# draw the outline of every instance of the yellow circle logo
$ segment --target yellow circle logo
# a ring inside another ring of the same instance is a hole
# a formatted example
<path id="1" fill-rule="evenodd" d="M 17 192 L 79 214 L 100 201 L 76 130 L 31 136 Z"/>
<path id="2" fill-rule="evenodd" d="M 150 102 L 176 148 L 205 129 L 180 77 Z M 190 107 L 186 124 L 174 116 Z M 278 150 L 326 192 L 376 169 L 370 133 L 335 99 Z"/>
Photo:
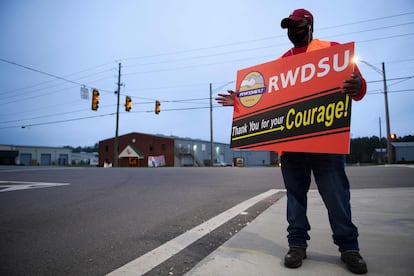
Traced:
<path id="1" fill-rule="evenodd" d="M 240 90 L 239 88 L 238 96 L 242 105 L 246 107 L 252 107 L 258 103 L 266 89 L 263 75 L 259 71 L 254 71 L 247 74 L 243 79 L 240 85 Z"/>

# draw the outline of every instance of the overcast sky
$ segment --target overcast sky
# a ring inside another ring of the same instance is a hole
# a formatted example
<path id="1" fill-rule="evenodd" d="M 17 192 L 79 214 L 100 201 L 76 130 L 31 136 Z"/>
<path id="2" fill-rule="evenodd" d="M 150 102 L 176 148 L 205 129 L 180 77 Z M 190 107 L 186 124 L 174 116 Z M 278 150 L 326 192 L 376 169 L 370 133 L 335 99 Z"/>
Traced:
<path id="1" fill-rule="evenodd" d="M 0 5 L 0 144 L 48 146 L 89 146 L 115 135 L 118 67 L 121 62 L 121 84 L 119 135 L 135 132 L 169 135 L 210 140 L 209 84 L 213 84 L 213 96 L 228 89 L 234 89 L 237 70 L 275 59 L 291 47 L 285 31 L 280 28 L 280 21 L 296 8 L 306 8 L 314 14 L 314 37 L 343 43 L 352 41 L 356 43 L 355 54 L 373 66 L 376 70 L 362 63 L 358 66 L 368 83 L 368 95 L 360 102 L 354 102 L 352 113 L 351 137 L 379 136 L 381 123 L 382 136 L 386 136 L 383 85 L 380 69 L 384 61 L 388 87 L 391 132 L 399 136 L 414 135 L 414 22 L 414 0 L 376 1 L 338 1 L 220 0 L 197 1 L 139 0 L 134 1 L 84 0 L 1 0 Z M 229 143 L 233 108 L 223 108 L 214 103 L 213 130 L 215 141 Z M 99 111 L 91 111 L 91 88 L 97 88 L 100 93 Z M 132 98 L 132 112 L 125 112 L 124 104 L 127 94 Z M 161 101 L 161 111 L 158 116 L 154 112 L 155 99 Z M 82 86 L 88 89 L 89 100 L 82 99 L 80 90 Z"/>

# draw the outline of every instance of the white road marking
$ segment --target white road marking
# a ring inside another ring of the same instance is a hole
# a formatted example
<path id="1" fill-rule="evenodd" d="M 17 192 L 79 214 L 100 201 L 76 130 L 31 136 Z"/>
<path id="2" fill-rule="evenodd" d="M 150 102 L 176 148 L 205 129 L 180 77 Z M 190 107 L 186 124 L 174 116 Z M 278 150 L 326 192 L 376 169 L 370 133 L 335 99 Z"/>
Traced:
<path id="1" fill-rule="evenodd" d="M 384 167 L 400 167 L 413 168 L 414 170 L 414 165 L 408 164 L 385 164 Z M 377 166 L 380 168 L 381 168 L 381 166 Z"/>
<path id="2" fill-rule="evenodd" d="M 54 170 L 67 170 L 78 169 L 76 170 L 83 169 L 91 169 L 87 167 L 81 167 L 59 166 L 31 166 L 33 167 L 27 166 L 21 166 L 7 167 L 0 166 L 0 173 L 19 172 L 27 172 L 38 171 L 42 171 L 49 170 L 47 171 Z"/>
<path id="3" fill-rule="evenodd" d="M 284 190 L 272 189 L 247 200 L 235 206 L 186 232 L 136 259 L 117 269 L 108 274 L 108 276 L 131 275 L 142 275 L 165 261 L 205 235 L 209 233 L 228 221 L 241 213 L 260 201 L 279 192 Z"/>
<path id="4" fill-rule="evenodd" d="M 17 181 L 1 181 L 0 179 L 0 192 L 16 191 L 19 190 L 32 189 L 43 188 L 61 186 L 68 185 L 71 183 L 58 183 L 38 182 Z"/>

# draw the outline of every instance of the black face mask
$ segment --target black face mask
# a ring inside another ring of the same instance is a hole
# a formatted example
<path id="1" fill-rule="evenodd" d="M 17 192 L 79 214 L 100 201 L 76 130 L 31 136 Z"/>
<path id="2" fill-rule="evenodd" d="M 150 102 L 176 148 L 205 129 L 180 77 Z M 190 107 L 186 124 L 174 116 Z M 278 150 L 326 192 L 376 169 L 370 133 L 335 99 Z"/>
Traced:
<path id="1" fill-rule="evenodd" d="M 290 40 L 293 44 L 296 44 L 304 40 L 309 34 L 309 29 L 310 25 L 307 25 L 303 27 L 289 27 L 288 30 L 288 36 Z"/>

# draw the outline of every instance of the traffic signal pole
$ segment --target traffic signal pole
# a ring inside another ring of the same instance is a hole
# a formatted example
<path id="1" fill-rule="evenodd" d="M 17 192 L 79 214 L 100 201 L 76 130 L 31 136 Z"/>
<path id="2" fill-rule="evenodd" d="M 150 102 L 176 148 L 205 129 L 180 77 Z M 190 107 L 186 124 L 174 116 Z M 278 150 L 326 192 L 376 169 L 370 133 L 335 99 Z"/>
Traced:
<path id="1" fill-rule="evenodd" d="M 118 167 L 118 154 L 119 156 L 118 149 L 118 138 L 119 120 L 119 110 L 120 94 L 120 90 L 121 82 L 120 84 L 121 70 L 121 63 L 119 63 L 118 76 L 118 81 L 116 95 L 117 93 L 117 104 L 116 123 L 116 132 L 115 136 L 114 153 L 114 167 Z"/>

